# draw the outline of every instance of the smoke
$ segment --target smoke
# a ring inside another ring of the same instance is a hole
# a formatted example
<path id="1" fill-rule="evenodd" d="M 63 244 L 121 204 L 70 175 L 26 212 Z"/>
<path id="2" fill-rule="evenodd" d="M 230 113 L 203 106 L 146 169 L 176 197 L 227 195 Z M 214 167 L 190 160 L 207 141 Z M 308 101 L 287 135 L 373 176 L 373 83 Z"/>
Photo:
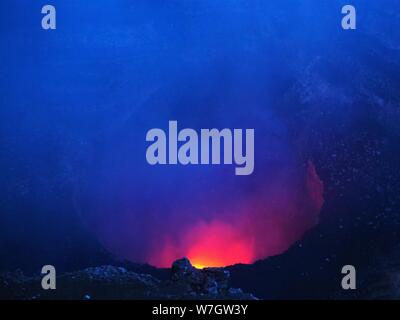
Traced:
<path id="1" fill-rule="evenodd" d="M 264 195 L 255 195 L 246 199 L 246 208 L 237 208 L 231 219 L 221 220 L 217 217 L 209 220 L 199 220 L 191 225 L 179 225 L 179 221 L 176 221 L 176 231 L 171 234 L 165 233 L 156 241 L 148 257 L 148 262 L 157 266 L 168 267 L 175 259 L 185 256 L 189 258 L 196 267 L 211 267 L 225 266 L 240 263 L 251 263 L 259 259 L 282 253 L 296 241 L 300 239 L 303 234 L 317 223 L 319 211 L 323 203 L 323 185 L 317 175 L 313 164 L 309 162 L 306 171 L 304 184 L 305 190 L 296 190 L 287 184 L 289 191 L 284 194 Z M 233 200 L 233 207 L 237 207 L 237 202 Z"/>
<path id="2" fill-rule="evenodd" d="M 216 5 L 209 8 L 206 15 L 199 15 L 192 19 L 183 19 L 168 7 L 151 13 L 158 17 L 153 24 L 139 27 L 148 37 L 138 39 L 122 51 L 120 61 L 126 61 L 122 68 L 112 61 L 108 73 L 115 79 L 110 87 L 99 93 L 105 98 L 100 103 L 104 109 L 104 124 L 109 119 L 108 130 L 102 131 L 93 147 L 93 160 L 88 167 L 77 195 L 82 220 L 109 251 L 122 258 L 137 262 L 145 262 L 164 267 L 169 266 L 174 259 L 187 256 L 199 266 L 215 266 L 250 262 L 283 252 L 317 222 L 322 200 L 322 187 L 312 165 L 298 155 L 295 141 L 286 123 L 291 114 L 290 106 L 286 105 L 281 93 L 292 89 L 298 68 L 292 61 L 298 53 L 279 40 L 279 35 L 293 29 L 275 17 L 265 18 L 270 7 L 234 10 L 223 5 Z M 146 133 L 153 128 L 160 128 L 166 131 L 170 120 L 178 121 L 180 129 L 225 128 L 255 129 L 255 167 L 252 175 L 244 177 L 234 176 L 232 166 L 184 166 L 178 165 L 150 166 L 146 161 Z M 284 12 L 294 21 L 300 17 L 298 10 L 309 10 L 297 5 L 287 12 L 283 6 L 275 4 L 272 9 Z M 300 32 L 290 35 L 297 40 L 306 36 Z M 140 58 L 140 62 L 127 58 L 126 53 Z M 178 25 L 168 23 L 175 15 Z M 182 15 L 188 14 L 187 9 L 179 7 Z"/>
<path id="3" fill-rule="evenodd" d="M 69 238 L 74 238 L 76 247 L 85 246 L 79 235 L 82 229 L 91 233 L 113 254 L 132 261 L 168 266 L 176 257 L 187 256 L 200 265 L 224 265 L 241 262 L 245 263 L 283 252 L 317 222 L 322 200 L 322 186 L 314 169 L 296 150 L 308 147 L 296 145 L 293 132 L 298 133 L 303 128 L 289 127 L 295 112 L 311 116 L 298 108 L 302 101 L 284 102 L 300 81 L 303 95 L 312 95 L 314 89 L 322 88 L 322 93 L 330 93 L 328 85 L 316 86 L 322 80 L 304 72 L 316 58 L 334 50 L 337 41 L 337 2 L 328 2 L 316 6 L 314 1 L 256 1 L 251 5 L 237 1 L 167 2 L 98 0 L 91 2 L 54 0 L 54 4 L 61 14 L 62 19 L 56 32 L 46 33 L 38 27 L 35 4 L 13 4 L 10 10 L 3 10 L 6 48 L 1 52 L 3 62 L 0 82 L 2 90 L 1 127 L 2 154 L 0 161 L 3 177 L 0 187 L 3 195 L 1 236 L 8 249 L 14 243 L 22 255 L 31 254 L 31 243 L 36 255 L 67 256 L 58 243 L 70 248 Z M 255 128 L 255 172 L 247 177 L 235 177 L 231 166 L 149 166 L 145 159 L 146 133 L 151 128 L 166 128 L 170 119 L 197 131 L 202 128 Z M 334 102 L 326 112 L 349 118 Z M 11 29 L 15 16 L 8 12 L 24 12 L 24 18 Z M 347 68 L 336 68 L 323 72 L 335 79 L 335 71 Z M 314 103 L 315 114 L 320 114 L 321 105 Z"/>
<path id="4" fill-rule="evenodd" d="M 291 148 L 289 143 L 273 136 L 270 130 L 271 126 L 263 126 L 264 130 L 260 127 L 258 138 L 262 141 L 256 149 L 256 169 L 253 175 L 241 177 L 233 175 L 231 166 L 150 166 L 143 160 L 143 165 L 138 168 L 133 167 L 124 153 L 114 147 L 112 152 L 108 152 L 102 170 L 96 170 L 91 180 L 98 182 L 90 187 L 91 193 L 86 200 L 91 205 L 82 210 L 84 220 L 104 245 L 118 256 L 137 262 L 144 262 L 161 267 L 168 267 L 175 259 L 186 256 L 198 267 L 209 266 L 224 266 L 239 263 L 248 263 L 284 252 L 308 230 L 317 224 L 319 212 L 323 203 L 323 186 L 311 161 L 304 163 Z M 135 154 L 138 158 L 133 163 L 141 163 L 138 157 L 145 154 Z M 126 142 L 122 143 L 124 151 Z"/>

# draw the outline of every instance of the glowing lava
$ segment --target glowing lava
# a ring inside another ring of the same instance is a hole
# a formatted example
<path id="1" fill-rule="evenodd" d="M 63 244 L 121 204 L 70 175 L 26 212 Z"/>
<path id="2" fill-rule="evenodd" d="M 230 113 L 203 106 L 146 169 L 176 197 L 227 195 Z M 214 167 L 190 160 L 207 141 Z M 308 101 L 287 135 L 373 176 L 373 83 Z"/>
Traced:
<path id="1" fill-rule="evenodd" d="M 187 256 L 192 263 L 196 268 L 213 267 L 220 267 L 240 263 L 248 263 L 252 262 L 254 249 L 252 239 L 240 234 L 234 227 L 225 223 L 218 221 L 214 221 L 208 224 L 204 223 L 199 224 L 192 230 L 188 236 L 189 243 L 192 244 L 188 251 Z"/>
<path id="2" fill-rule="evenodd" d="M 302 183 L 302 188 L 297 189 L 295 184 L 284 183 L 283 188 L 272 189 L 267 193 L 262 193 L 247 197 L 244 203 L 236 202 L 226 211 L 234 213 L 228 218 L 219 218 L 198 220 L 194 223 L 187 225 L 178 232 L 163 234 L 163 237 L 156 239 L 155 246 L 147 260 L 150 264 L 160 267 L 169 267 L 174 260 L 184 257 L 188 258 L 194 267 L 201 269 L 207 267 L 222 267 L 241 263 L 248 264 L 260 259 L 279 254 L 285 251 L 302 236 L 304 232 L 317 224 L 319 212 L 324 201 L 323 196 L 323 184 L 317 174 L 313 163 L 308 161 Z"/>
<path id="3" fill-rule="evenodd" d="M 204 222 L 200 222 L 191 228 L 187 230 L 178 243 L 174 243 L 171 239 L 165 239 L 163 248 L 159 254 L 150 256 L 150 263 L 157 266 L 169 267 L 171 262 L 181 257 L 186 256 L 191 262 L 194 267 L 201 269 L 208 267 L 219 267 L 231 265 L 239 263 L 251 263 L 254 259 L 254 246 L 252 238 L 240 232 L 240 228 L 218 220 L 215 220 L 208 223 Z"/>

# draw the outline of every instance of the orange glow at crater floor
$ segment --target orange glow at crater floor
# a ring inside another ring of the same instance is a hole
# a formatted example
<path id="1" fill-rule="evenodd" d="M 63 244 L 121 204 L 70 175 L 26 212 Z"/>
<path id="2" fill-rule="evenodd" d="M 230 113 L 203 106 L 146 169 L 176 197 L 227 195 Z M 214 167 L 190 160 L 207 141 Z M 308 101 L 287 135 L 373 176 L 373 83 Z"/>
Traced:
<path id="1" fill-rule="evenodd" d="M 186 256 L 196 268 L 213 267 L 221 267 L 241 263 L 247 264 L 266 257 L 284 252 L 308 230 L 317 223 L 319 212 L 323 204 L 323 184 L 317 174 L 313 163 L 309 161 L 307 167 L 304 184 L 304 188 L 298 191 L 281 195 L 279 190 L 278 205 L 265 206 L 265 202 L 260 208 L 256 200 L 250 201 L 249 207 L 253 209 L 252 213 L 242 210 L 238 210 L 237 217 L 234 221 L 223 221 L 217 218 L 207 222 L 201 221 L 183 231 L 177 239 L 164 238 L 161 247 L 152 252 L 148 260 L 150 264 L 160 267 L 170 267 L 172 262 L 177 259 Z M 267 212 L 267 215 L 255 212 Z M 274 213 L 268 215 L 268 211 Z"/>
<path id="2" fill-rule="evenodd" d="M 220 267 L 240 263 L 250 263 L 254 260 L 253 253 L 253 241 L 244 235 L 240 235 L 237 229 L 232 226 L 220 221 L 215 220 L 209 223 L 201 222 L 186 232 L 179 244 L 174 244 L 169 241 L 164 241 L 164 245 L 159 254 L 153 255 L 150 259 L 151 264 L 161 267 L 169 267 L 174 260 L 186 256 L 191 261 L 192 265 L 199 269 L 207 267 Z"/>
<path id="3" fill-rule="evenodd" d="M 253 241 L 237 234 L 233 227 L 218 221 L 215 221 L 209 224 L 202 224 L 198 226 L 193 230 L 192 245 L 188 251 L 187 256 L 194 266 L 198 268 L 209 267 L 218 267 L 230 265 L 238 263 L 251 263 L 253 258 Z"/>

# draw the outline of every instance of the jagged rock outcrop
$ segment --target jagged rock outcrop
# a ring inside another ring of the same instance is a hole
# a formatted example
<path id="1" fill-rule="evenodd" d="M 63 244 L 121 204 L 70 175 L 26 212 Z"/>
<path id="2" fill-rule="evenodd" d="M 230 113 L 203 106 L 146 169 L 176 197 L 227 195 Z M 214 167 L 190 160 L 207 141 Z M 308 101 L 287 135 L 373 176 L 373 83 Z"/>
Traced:
<path id="1" fill-rule="evenodd" d="M 76 272 L 66 273 L 57 277 L 57 290 L 42 290 L 41 285 L 41 277 L 28 277 L 19 271 L 0 275 L 0 299 L 115 299 L 237 299 L 241 300 L 256 299 L 253 295 L 245 293 L 240 289 L 230 288 L 229 283 L 230 272 L 222 268 L 207 268 L 200 270 L 193 267 L 187 257 L 173 262 L 170 278 L 166 280 L 160 280 L 148 274 L 142 274 L 130 271 L 125 268 L 108 265 L 88 268 Z"/>
<path id="2" fill-rule="evenodd" d="M 170 292 L 175 292 L 178 297 L 185 299 L 238 299 L 256 299 L 253 295 L 245 293 L 240 289 L 232 288 L 229 287 L 230 272 L 223 268 L 213 268 L 197 269 L 191 265 L 190 261 L 186 257 L 175 261 L 172 266 L 171 271 L 171 278 L 164 283 L 166 289 Z"/>

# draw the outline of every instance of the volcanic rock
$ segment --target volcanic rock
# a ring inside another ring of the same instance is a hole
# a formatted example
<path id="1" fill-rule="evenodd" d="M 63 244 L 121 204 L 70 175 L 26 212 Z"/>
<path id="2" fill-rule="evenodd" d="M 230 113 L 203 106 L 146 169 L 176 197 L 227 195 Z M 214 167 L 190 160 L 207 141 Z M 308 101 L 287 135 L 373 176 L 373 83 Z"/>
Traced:
<path id="1" fill-rule="evenodd" d="M 207 268 L 200 270 L 193 267 L 187 257 L 174 262 L 170 271 L 170 277 L 166 280 L 161 280 L 149 274 L 143 274 L 130 271 L 125 268 L 108 265 L 88 268 L 75 272 L 65 273 L 57 277 L 57 290 L 41 290 L 41 276 L 28 277 L 19 271 L 12 273 L 5 273 L 0 275 L 0 299 L 22 299 L 26 300 L 41 299 L 64 299 L 85 300 L 108 299 L 232 299 L 241 300 L 256 299 L 253 295 L 245 293 L 240 289 L 230 288 L 228 282 L 230 276 L 229 272 L 223 268 Z"/>
<path id="2" fill-rule="evenodd" d="M 229 298 L 236 299 L 234 298 L 254 299 L 254 296 L 243 294 L 243 292 L 239 289 L 230 290 L 228 283 L 229 282 L 230 272 L 223 268 L 211 268 L 197 269 L 193 267 L 187 257 L 174 262 L 171 269 L 172 273 L 171 279 L 166 282 L 166 285 L 171 288 L 178 289 L 182 292 L 189 295 L 189 298 L 193 296 L 199 296 L 203 298 Z M 238 290 L 240 290 L 240 294 L 238 296 Z"/>

